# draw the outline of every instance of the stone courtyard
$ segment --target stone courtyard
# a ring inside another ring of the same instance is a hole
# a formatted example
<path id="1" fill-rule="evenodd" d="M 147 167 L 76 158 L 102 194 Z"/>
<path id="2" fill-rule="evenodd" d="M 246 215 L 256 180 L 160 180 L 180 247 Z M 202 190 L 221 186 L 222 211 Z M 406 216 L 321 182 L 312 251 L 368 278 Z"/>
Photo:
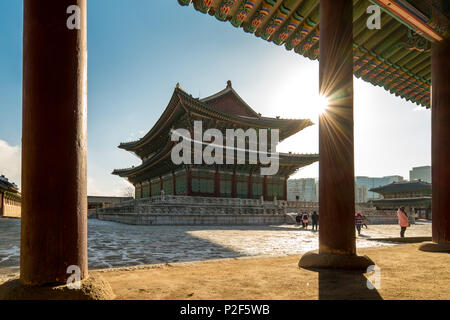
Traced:
<path id="1" fill-rule="evenodd" d="M 126 225 L 93 219 L 88 221 L 88 245 L 89 267 L 94 269 L 153 264 L 195 261 L 229 258 L 260 256 L 281 256 L 293 254 L 301 254 L 318 248 L 318 233 L 309 230 L 303 230 L 299 227 L 294 225 L 266 226 L 140 226 Z M 19 264 L 20 234 L 20 220 L 14 219 L 0 219 L 0 274 L 13 270 L 17 271 Z M 357 247 L 361 248 L 392 245 L 393 243 L 368 240 L 372 238 L 379 238 L 398 237 L 400 228 L 396 225 L 369 225 L 367 229 L 363 229 L 361 236 L 357 237 Z M 425 221 L 419 221 L 406 231 L 406 236 L 431 236 L 431 222 Z"/>

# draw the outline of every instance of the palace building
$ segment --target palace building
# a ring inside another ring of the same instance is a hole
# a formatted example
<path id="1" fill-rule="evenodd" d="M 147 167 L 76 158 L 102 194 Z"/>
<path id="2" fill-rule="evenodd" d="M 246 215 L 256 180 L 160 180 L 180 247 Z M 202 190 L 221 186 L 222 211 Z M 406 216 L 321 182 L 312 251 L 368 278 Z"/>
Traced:
<path id="1" fill-rule="evenodd" d="M 265 117 L 255 111 L 239 96 L 228 81 L 226 89 L 203 99 L 195 98 L 188 94 L 177 84 L 168 105 L 152 129 L 143 137 L 137 141 L 119 144 L 119 148 L 132 152 L 142 160 L 142 164 L 131 168 L 114 170 L 113 174 L 126 178 L 135 186 L 136 199 L 162 195 L 171 195 L 228 198 L 258 199 L 271 200 L 276 199 L 287 200 L 287 178 L 300 168 L 316 162 L 318 158 L 318 154 L 277 153 L 278 171 L 273 175 L 262 175 L 260 169 L 267 166 L 259 161 L 255 164 L 249 163 L 241 164 L 237 161 L 211 164 L 185 163 L 175 164 L 171 157 L 172 150 L 176 143 L 170 137 L 172 130 L 185 129 L 192 134 L 194 130 L 194 122 L 202 120 L 203 130 L 216 129 L 223 133 L 223 146 L 227 139 L 225 133 L 227 129 L 241 129 L 245 132 L 250 129 L 272 131 L 278 128 L 279 142 L 313 124 L 309 119 L 286 119 Z M 236 161 L 238 147 L 234 147 L 233 153 Z M 249 139 L 245 139 L 245 145 L 249 147 Z M 250 152 L 246 151 L 246 158 L 250 158 Z M 259 138 L 257 149 L 261 151 Z"/>
<path id="2" fill-rule="evenodd" d="M 389 210 L 395 210 L 401 207 L 406 207 L 407 212 L 416 214 L 420 218 L 431 219 L 432 188 L 431 184 L 425 181 L 417 180 L 407 181 L 393 182 L 387 185 L 371 189 L 372 192 L 376 192 L 383 196 L 381 199 L 376 199 L 372 201 L 373 205 L 378 209 Z"/>
<path id="3" fill-rule="evenodd" d="M 14 217 L 18 218 L 21 214 L 21 195 L 18 188 L 16 184 L 11 182 L 4 175 L 0 175 L 0 217 Z"/>

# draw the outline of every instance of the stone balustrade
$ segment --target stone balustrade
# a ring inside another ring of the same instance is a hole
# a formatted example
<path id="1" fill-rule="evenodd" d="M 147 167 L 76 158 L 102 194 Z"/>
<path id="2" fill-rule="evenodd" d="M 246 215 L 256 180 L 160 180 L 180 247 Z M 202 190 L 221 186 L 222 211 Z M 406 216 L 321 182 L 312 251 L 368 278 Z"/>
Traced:
<path id="1" fill-rule="evenodd" d="M 98 218 L 105 220 L 111 220 L 121 222 L 136 219 L 143 221 L 167 221 L 196 221 L 196 224 L 201 224 L 201 221 L 219 221 L 223 224 L 226 221 L 240 221 L 244 223 L 252 217 L 263 216 L 267 217 L 274 216 L 284 216 L 306 212 L 310 214 L 314 211 L 319 211 L 318 203 L 280 200 L 268 201 L 263 201 L 259 199 L 223 198 L 161 195 L 141 199 L 125 201 L 113 206 L 98 209 Z M 392 211 L 386 212 L 374 210 L 375 208 L 356 206 L 356 210 L 360 212 L 368 217 L 368 223 L 373 224 L 396 223 L 396 212 Z M 253 221 L 275 221 L 268 219 L 264 220 L 253 218 Z M 248 219 L 242 218 L 233 218 L 231 217 L 247 216 Z M 221 216 L 227 216 L 231 219 L 226 218 L 214 219 Z M 285 222 L 289 223 L 292 219 L 286 218 Z M 140 216 L 149 216 L 148 218 L 136 218 Z M 122 215 L 128 216 L 126 218 L 117 218 Z M 411 217 L 411 223 L 414 223 L 414 217 Z M 151 220 L 150 216 L 159 218 Z M 162 216 L 171 216 L 172 218 L 167 217 L 163 219 Z M 282 219 L 277 221 L 285 221 Z"/>

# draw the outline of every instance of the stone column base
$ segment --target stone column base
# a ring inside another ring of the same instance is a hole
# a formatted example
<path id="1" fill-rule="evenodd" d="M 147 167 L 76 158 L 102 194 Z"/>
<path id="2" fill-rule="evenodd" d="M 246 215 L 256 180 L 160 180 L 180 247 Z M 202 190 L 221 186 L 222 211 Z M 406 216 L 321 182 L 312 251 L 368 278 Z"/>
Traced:
<path id="1" fill-rule="evenodd" d="M 352 255 L 338 254 L 318 253 L 314 252 L 308 252 L 302 256 L 299 262 L 299 267 L 307 269 L 316 269 L 314 268 L 322 269 L 334 269 L 357 270 L 366 271 L 368 267 L 375 264 L 369 257 L 365 256 Z"/>
<path id="2" fill-rule="evenodd" d="M 426 252 L 441 252 L 446 253 L 444 252 L 450 253 L 450 244 L 437 243 L 429 242 L 431 243 L 426 243 L 421 245 L 419 248 L 419 250 Z"/>
<path id="3" fill-rule="evenodd" d="M 0 285 L 0 300 L 111 300 L 115 298 L 115 296 L 109 283 L 102 277 L 95 275 L 82 280 L 80 289 L 69 289 L 67 285 L 51 286 L 45 286 L 41 287 L 22 285 L 18 279 L 14 279 L 6 282 Z"/>

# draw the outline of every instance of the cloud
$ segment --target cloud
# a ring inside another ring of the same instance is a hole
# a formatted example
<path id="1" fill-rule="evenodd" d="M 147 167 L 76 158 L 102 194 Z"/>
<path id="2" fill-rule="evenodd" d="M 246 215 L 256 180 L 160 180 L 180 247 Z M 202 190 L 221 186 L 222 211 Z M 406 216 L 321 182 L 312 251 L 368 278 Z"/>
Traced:
<path id="1" fill-rule="evenodd" d="M 93 178 L 92 177 L 88 177 L 87 180 L 87 191 L 88 195 L 95 195 L 97 196 L 104 195 L 104 193 Z"/>
<path id="2" fill-rule="evenodd" d="M 97 180 L 90 176 L 87 179 L 87 190 L 89 196 L 131 196 L 131 194 L 134 194 L 134 187 L 129 182 L 122 178 L 115 177 L 104 179 L 106 181 L 101 181 Z"/>
<path id="3" fill-rule="evenodd" d="M 9 145 L 6 141 L 0 139 L 0 174 L 6 176 L 11 182 L 16 183 L 20 188 L 21 178 L 21 150 L 20 146 L 13 146 Z"/>
<path id="4" fill-rule="evenodd" d="M 414 108 L 413 111 L 417 112 L 418 111 L 425 111 L 428 109 L 422 106 L 418 106 Z"/>
<path id="5" fill-rule="evenodd" d="M 128 142 L 137 140 L 144 136 L 147 132 L 146 130 L 139 130 L 138 132 L 134 132 L 130 133 L 128 138 L 125 140 L 128 141 Z"/>

